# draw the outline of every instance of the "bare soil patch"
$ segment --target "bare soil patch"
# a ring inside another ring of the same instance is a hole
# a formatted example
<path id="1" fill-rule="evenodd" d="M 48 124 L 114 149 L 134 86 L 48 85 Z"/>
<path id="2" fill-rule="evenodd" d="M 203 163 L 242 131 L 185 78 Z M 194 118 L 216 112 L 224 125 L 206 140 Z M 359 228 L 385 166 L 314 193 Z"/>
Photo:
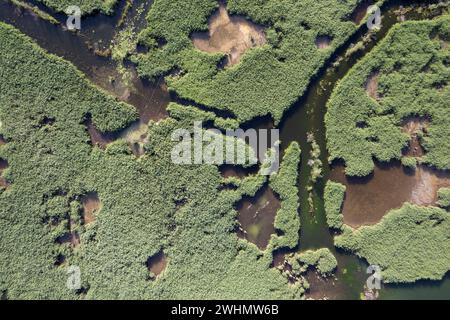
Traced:
<path id="1" fill-rule="evenodd" d="M 378 93 L 378 84 L 379 72 L 377 71 L 374 72 L 373 71 L 367 80 L 365 85 L 365 89 L 368 95 L 372 98 L 378 101 L 380 98 L 379 94 Z"/>
<path id="2" fill-rule="evenodd" d="M 83 207 L 83 219 L 85 224 L 88 224 L 94 222 L 96 218 L 96 214 L 101 210 L 101 206 L 102 206 L 99 198 L 96 192 L 89 192 L 81 198 L 81 200 Z"/>
<path id="3" fill-rule="evenodd" d="M 404 154 L 405 156 L 420 157 L 424 155 L 424 150 L 420 143 L 419 136 L 419 132 L 426 133 L 430 122 L 428 118 L 422 117 L 412 117 L 407 119 L 404 124 L 402 130 L 409 135 L 410 135 L 411 139 L 409 143 L 409 147 Z"/>
<path id="4" fill-rule="evenodd" d="M 255 24 L 241 16 L 230 16 L 227 11 L 224 1 L 221 1 L 217 12 L 210 17 L 209 24 L 209 28 L 208 32 L 197 32 L 192 34 L 192 40 L 195 47 L 200 50 L 211 53 L 221 52 L 227 54 L 227 60 L 225 65 L 234 65 L 238 63 L 245 52 L 252 47 L 260 46 L 266 43 L 266 39 L 263 27 Z"/>

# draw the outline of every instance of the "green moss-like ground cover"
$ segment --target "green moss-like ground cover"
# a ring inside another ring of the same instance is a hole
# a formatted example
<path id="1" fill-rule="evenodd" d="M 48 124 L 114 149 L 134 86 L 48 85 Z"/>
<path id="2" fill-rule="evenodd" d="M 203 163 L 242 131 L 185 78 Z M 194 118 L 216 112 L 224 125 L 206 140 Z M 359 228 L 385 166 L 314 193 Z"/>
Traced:
<path id="1" fill-rule="evenodd" d="M 304 290 L 298 285 L 290 285 L 277 269 L 270 268 L 272 256 L 258 250 L 256 246 L 238 238 L 234 232 L 237 213 L 232 207 L 245 194 L 254 194 L 265 182 L 266 177 L 258 175 L 245 178 L 236 190 L 221 190 L 222 179 L 215 165 L 174 165 L 169 157 L 174 143 L 169 138 L 174 129 L 193 126 L 190 119 L 184 121 L 171 118 L 150 125 L 145 155 L 137 159 L 124 141 L 115 141 L 104 151 L 90 145 L 84 122 L 90 113 L 95 126 L 104 131 L 120 129 L 135 119 L 136 113 L 132 107 L 118 102 L 90 84 L 72 65 L 43 51 L 13 28 L 0 23 L 0 104 L 1 134 L 7 143 L 0 147 L 0 157 L 7 160 L 9 167 L 2 173 L 11 185 L 0 193 L 0 289 L 4 298 L 36 298 L 136 298 L 140 299 L 185 298 L 258 298 L 271 299 L 300 297 Z M 86 225 L 82 216 L 81 195 L 96 191 L 103 206 L 94 221 Z M 145 263 L 148 258 L 162 250 L 167 257 L 167 268 L 153 281 Z M 67 268 L 74 265 L 80 266 L 83 291 L 75 292 L 66 288 Z M 80 236 L 80 244 L 75 247 L 57 240 L 71 231 Z"/>
<path id="2" fill-rule="evenodd" d="M 220 70 L 216 67 L 225 54 L 211 54 L 195 49 L 190 38 L 191 34 L 196 31 L 204 31 L 208 29 L 208 18 L 218 6 L 218 2 L 214 0 L 178 0 L 168 1 L 156 0 L 152 6 L 147 17 L 148 27 L 141 35 L 141 42 L 147 45 L 150 49 L 148 53 L 134 56 L 140 75 L 152 78 L 162 75 L 167 75 L 170 71 L 178 70 L 177 75 L 166 77 L 169 88 L 181 96 L 207 106 L 231 111 L 241 123 L 257 116 L 272 114 L 276 123 L 280 120 L 285 110 L 293 104 L 304 92 L 311 78 L 336 48 L 341 45 L 358 27 L 350 20 L 350 16 L 359 1 L 355 0 L 340 1 L 320 0 L 290 1 L 266 0 L 249 1 L 243 0 L 231 0 L 226 3 L 230 13 L 243 15 L 266 28 L 267 44 L 247 51 L 239 64 Z M 330 47 L 326 49 L 318 49 L 315 44 L 316 37 L 327 36 L 332 39 Z M 158 45 L 163 38 L 164 45 Z"/>
<path id="3" fill-rule="evenodd" d="M 386 161 L 402 158 L 402 149 L 408 145 L 409 136 L 402 132 L 402 125 L 410 117 L 430 118 L 430 124 L 425 133 L 419 138 L 426 154 L 418 160 L 441 169 L 450 169 L 450 157 L 448 151 L 450 147 L 450 88 L 448 84 L 450 77 L 450 51 L 448 45 L 450 38 L 450 16 L 445 16 L 431 21 L 411 21 L 394 26 L 384 40 L 341 80 L 328 103 L 328 111 L 326 116 L 327 144 L 330 154 L 330 161 L 334 159 L 344 159 L 346 167 L 346 174 L 354 176 L 365 176 L 374 169 L 374 158 L 380 161 Z M 377 99 L 369 95 L 365 89 L 366 82 L 373 74 L 378 74 Z M 412 165 L 411 161 L 405 161 L 406 165 Z"/>

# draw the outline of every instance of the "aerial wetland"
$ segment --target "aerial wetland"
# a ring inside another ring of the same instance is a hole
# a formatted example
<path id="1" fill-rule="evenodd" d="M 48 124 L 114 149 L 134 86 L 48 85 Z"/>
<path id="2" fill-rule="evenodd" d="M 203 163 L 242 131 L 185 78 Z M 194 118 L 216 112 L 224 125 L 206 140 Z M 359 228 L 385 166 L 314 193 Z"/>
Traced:
<path id="1" fill-rule="evenodd" d="M 448 1 L 383 0 L 251 0 L 88 0 L 0 0 L 0 283 L 1 299 L 448 299 L 450 295 L 450 82 L 450 5 Z M 195 138 L 194 123 L 200 121 L 222 138 L 227 130 L 241 128 L 258 132 L 279 130 L 279 143 L 268 144 L 279 149 L 279 170 L 267 176 L 263 156 L 257 164 L 178 164 L 173 162 L 174 132 L 181 131 Z M 69 30 L 65 9 L 72 4 L 81 10 L 80 30 Z M 77 288 L 67 288 L 67 271 L 75 266 L 81 274 Z M 372 288 L 368 280 L 375 270 L 381 286 Z M 376 4 L 381 16 L 370 10 Z"/>

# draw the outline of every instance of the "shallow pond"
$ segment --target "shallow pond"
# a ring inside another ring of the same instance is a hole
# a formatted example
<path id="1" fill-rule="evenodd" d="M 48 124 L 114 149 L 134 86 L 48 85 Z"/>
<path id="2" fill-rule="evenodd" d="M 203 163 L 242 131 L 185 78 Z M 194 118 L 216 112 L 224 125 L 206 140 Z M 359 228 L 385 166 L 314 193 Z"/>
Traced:
<path id="1" fill-rule="evenodd" d="M 274 192 L 269 187 L 265 186 L 253 197 L 249 198 L 245 198 L 238 203 L 237 207 L 238 213 L 239 211 L 238 220 L 240 226 L 237 231 L 238 236 L 247 240 L 257 245 L 262 251 L 266 248 L 269 242 L 271 235 L 275 233 L 274 222 L 277 211 L 279 210 L 281 206 L 280 201 Z"/>

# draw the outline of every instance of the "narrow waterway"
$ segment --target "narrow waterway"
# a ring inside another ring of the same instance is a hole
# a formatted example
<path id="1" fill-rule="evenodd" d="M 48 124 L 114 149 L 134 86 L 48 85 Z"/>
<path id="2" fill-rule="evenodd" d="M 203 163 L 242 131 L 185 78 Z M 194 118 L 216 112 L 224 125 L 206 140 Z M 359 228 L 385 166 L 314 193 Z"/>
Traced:
<path id="1" fill-rule="evenodd" d="M 345 44 L 339 49 L 328 63 L 328 68 L 319 73 L 318 77 L 312 82 L 307 92 L 285 116 L 280 126 L 280 135 L 282 143 L 282 148 L 286 148 L 292 141 L 298 141 L 302 150 L 302 155 L 298 185 L 299 189 L 301 225 L 299 251 L 328 247 L 335 255 L 338 261 L 338 268 L 335 279 L 331 279 L 327 281 L 317 280 L 315 275 L 309 275 L 308 279 L 313 285 L 320 286 L 321 290 L 314 289 L 313 298 L 359 299 L 364 289 L 364 285 L 369 275 L 366 271 L 369 264 L 355 256 L 335 248 L 333 244 L 333 235 L 329 230 L 326 221 L 323 198 L 323 194 L 325 183 L 332 176 L 337 176 L 341 168 L 328 165 L 324 119 L 326 111 L 326 104 L 335 86 L 358 61 L 369 52 L 384 38 L 391 27 L 401 20 L 419 20 L 433 18 L 437 13 L 426 10 L 413 10 L 404 15 L 396 14 L 402 5 L 408 6 L 427 1 L 389 1 L 382 9 L 382 27 L 363 48 L 347 56 L 346 51 L 354 44 L 362 40 L 369 30 L 364 26 Z M 442 281 L 424 281 L 411 285 L 389 285 L 383 286 L 380 295 L 380 299 L 447 299 L 450 295 L 450 274 Z M 313 188 L 313 210 L 310 209 L 307 186 L 310 178 L 311 168 L 308 163 L 311 146 L 307 141 L 307 135 L 309 131 L 313 133 L 321 149 L 321 154 L 320 158 L 324 165 L 323 172 L 323 178 Z M 363 7 L 367 8 L 367 3 Z M 316 292 L 320 291 L 322 295 Z"/>
<path id="2" fill-rule="evenodd" d="M 286 114 L 280 126 L 280 136 L 283 150 L 291 141 L 298 141 L 302 150 L 302 155 L 298 185 L 299 195 L 301 202 L 299 213 L 301 217 L 301 224 L 299 250 L 329 247 L 338 259 L 339 267 L 335 279 L 327 281 L 315 278 L 314 273 L 308 277 L 314 286 L 314 298 L 326 297 L 344 299 L 359 299 L 365 282 L 368 276 L 366 272 L 367 264 L 353 255 L 334 249 L 333 238 L 326 223 L 323 200 L 324 183 L 330 178 L 332 168 L 328 165 L 324 121 L 326 110 L 326 104 L 335 85 L 359 59 L 370 51 L 400 19 L 394 12 L 402 5 L 409 6 L 413 3 L 423 3 L 428 1 L 389 1 L 382 9 L 383 17 L 382 28 L 364 48 L 349 55 L 345 55 L 348 48 L 365 37 L 368 29 L 363 25 L 333 56 L 311 84 L 307 92 Z M 37 17 L 26 10 L 20 9 L 5 0 L 0 0 L 0 20 L 14 26 L 32 38 L 42 47 L 48 51 L 64 58 L 71 62 L 96 84 L 122 100 L 134 105 L 140 114 L 140 124 L 145 124 L 151 119 L 159 119 L 166 116 L 165 108 L 170 100 L 170 96 L 162 83 L 151 84 L 134 75 L 132 89 L 123 84 L 117 71 L 117 64 L 109 58 L 99 56 L 98 53 L 108 49 L 110 43 L 116 33 L 116 26 L 120 19 L 126 1 L 119 1 L 112 16 L 98 14 L 82 19 L 82 32 L 74 33 L 63 29 L 64 16 L 53 12 L 38 3 L 34 3 L 40 8 L 56 17 L 62 24 L 54 25 Z M 391 285 L 383 287 L 380 297 L 385 299 L 398 298 L 431 298 L 442 299 L 450 297 L 450 275 L 438 282 L 425 281 L 412 285 Z M 307 164 L 311 147 L 306 138 L 308 132 L 312 132 L 321 149 L 321 159 L 324 165 L 323 171 L 324 177 L 314 186 L 313 193 L 314 210 L 310 210 L 307 187 L 312 169 Z M 425 10 L 420 12 L 412 11 L 405 15 L 404 19 L 430 19 L 434 14 Z M 370 1 L 366 1 L 352 18 L 359 23 Z M 145 1 L 136 1 L 125 20 L 125 24 L 138 14 L 136 5 Z M 141 17 L 135 22 L 138 28 L 142 28 L 145 24 L 141 11 Z M 259 120 L 250 122 L 252 127 L 264 126 Z M 267 244 L 263 238 L 260 243 L 261 248 Z M 257 229 L 253 236 L 257 239 L 260 233 Z M 134 73 L 133 65 L 126 65 Z M 145 11 L 152 4 L 149 0 Z M 92 134 L 99 134 L 91 127 Z M 155 275 L 160 272 L 152 270 Z M 338 66 L 332 66 L 338 61 Z"/>

